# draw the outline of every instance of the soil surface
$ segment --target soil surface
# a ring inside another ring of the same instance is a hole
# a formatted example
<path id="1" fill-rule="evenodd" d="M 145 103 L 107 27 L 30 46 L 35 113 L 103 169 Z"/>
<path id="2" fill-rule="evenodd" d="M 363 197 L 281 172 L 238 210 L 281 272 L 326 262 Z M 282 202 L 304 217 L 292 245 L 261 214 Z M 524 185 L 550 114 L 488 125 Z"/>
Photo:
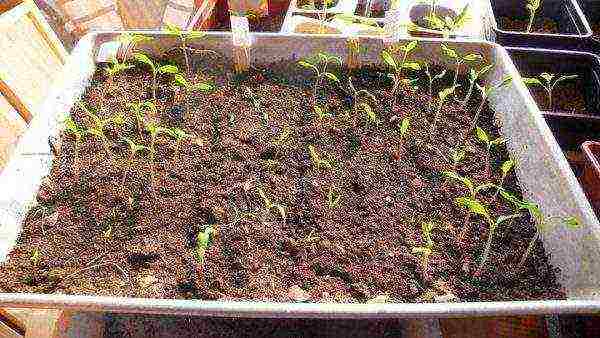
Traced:
<path id="1" fill-rule="evenodd" d="M 522 271 L 515 268 L 535 230 L 532 221 L 525 216 L 499 226 L 492 242 L 490 258 L 480 275 L 474 276 L 489 230 L 482 218 L 472 216 L 463 242 L 456 237 L 465 224 L 466 211 L 453 203 L 455 198 L 468 194 L 463 186 L 442 176 L 441 171 L 454 169 L 478 184 L 500 181 L 499 165 L 508 157 L 502 145 L 491 152 L 491 176 L 486 175 L 486 148 L 468 129 L 480 99 L 474 95 L 464 111 L 452 96 L 442 109 L 436 131 L 430 135 L 434 114 L 427 106 L 433 102 L 425 91 L 401 90 L 394 105 L 390 81 L 383 69 L 367 67 L 351 72 L 354 88 L 368 89 L 377 101 L 369 103 L 376 121 L 367 118 L 366 110 L 352 110 L 353 102 L 348 89 L 348 70 L 333 69 L 343 86 L 324 80 L 317 88 L 317 101 L 332 116 L 317 118 L 312 108 L 313 75 L 293 60 L 280 60 L 238 76 L 220 61 L 196 59 L 190 82 L 205 80 L 214 83 L 215 91 L 186 93 L 172 86 L 172 75 L 159 76 L 156 105 L 159 113 L 147 113 L 143 123 L 157 123 L 164 128 L 179 127 L 192 136 L 177 145 L 172 138 L 161 133 L 156 139 L 154 161 L 148 151 L 140 152 L 129 162 L 125 137 L 150 148 L 150 134 L 138 129 L 127 103 L 152 100 L 152 75 L 141 65 L 116 76 L 111 83 L 102 70 L 97 71 L 82 100 L 103 119 L 120 115 L 127 119 L 123 125 L 108 124 L 104 131 L 109 143 L 110 158 L 98 137 L 86 134 L 75 158 L 75 138 L 65 132 L 50 175 L 42 183 L 37 203 L 28 214 L 16 246 L 0 269 L 0 292 L 29 292 L 167 298 L 278 301 L 339 302 L 389 301 L 399 302 L 523 300 L 565 298 L 540 242 Z M 432 251 L 427 268 L 412 249 L 426 244 L 421 230 L 423 222 L 434 222 Z M 492 191 L 483 191 L 478 197 L 494 217 L 515 213 L 502 199 L 494 200 Z M 197 236 L 210 224 L 215 230 L 201 264 L 197 254 Z M 494 139 L 499 136 L 490 110 L 485 106 L 478 124 Z M 454 168 L 448 158 L 451 147 L 464 144 L 467 156 Z M 79 126 L 92 127 L 92 119 L 78 106 L 70 113 Z M 398 123 L 404 116 L 412 119 L 405 140 L 400 137 Z M 503 186 L 520 195 L 516 177 L 510 173 Z M 434 93 L 450 85 L 452 76 L 446 75 L 446 82 L 434 87 Z M 313 146 L 321 164 L 316 165 L 307 148 Z M 411 74 L 420 78 L 419 88 L 427 88 L 423 75 Z"/>
<path id="2" fill-rule="evenodd" d="M 585 82 L 580 78 L 565 81 L 558 84 L 552 92 L 552 107 L 549 106 L 549 98 L 547 93 L 544 88 L 540 86 L 530 85 L 528 87 L 538 106 L 543 111 L 549 111 L 562 112 L 574 114 L 586 114 L 588 111 L 582 89 Z"/>
<path id="3" fill-rule="evenodd" d="M 322 10 L 325 2 L 324 0 L 299 0 L 297 3 L 297 7 L 301 9 L 310 10 Z M 327 3 L 326 8 L 332 8 L 338 5 L 338 0 L 334 0 Z"/>
<path id="4" fill-rule="evenodd" d="M 565 32 L 560 32 L 558 26 L 555 21 L 549 18 L 543 17 L 536 17 L 530 33 L 565 34 Z M 498 20 L 498 27 L 503 30 L 508 31 L 525 32 L 527 28 L 528 23 L 528 19 L 521 19 L 509 17 L 500 17 Z"/>

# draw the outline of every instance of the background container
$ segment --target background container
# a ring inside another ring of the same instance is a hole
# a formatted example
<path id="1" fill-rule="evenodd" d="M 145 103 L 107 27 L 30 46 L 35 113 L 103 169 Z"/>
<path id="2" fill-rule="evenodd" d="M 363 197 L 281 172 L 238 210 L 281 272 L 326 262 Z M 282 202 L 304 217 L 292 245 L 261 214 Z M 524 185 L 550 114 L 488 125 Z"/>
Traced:
<path id="1" fill-rule="evenodd" d="M 592 35 L 591 29 L 576 0 L 543 0 L 535 17 L 540 19 L 545 17 L 551 19 L 558 29 L 558 33 L 554 34 L 546 33 L 536 33 L 535 28 L 529 33 L 525 32 L 525 28 L 521 31 L 509 30 L 501 23 L 501 18 L 506 17 L 527 22 L 528 18 L 528 12 L 525 6 L 528 2 L 521 0 L 490 0 L 492 14 L 491 23 L 493 30 L 491 37 L 492 40 L 504 46 L 517 47 L 530 47 L 551 49 L 586 50 L 587 41 Z"/>

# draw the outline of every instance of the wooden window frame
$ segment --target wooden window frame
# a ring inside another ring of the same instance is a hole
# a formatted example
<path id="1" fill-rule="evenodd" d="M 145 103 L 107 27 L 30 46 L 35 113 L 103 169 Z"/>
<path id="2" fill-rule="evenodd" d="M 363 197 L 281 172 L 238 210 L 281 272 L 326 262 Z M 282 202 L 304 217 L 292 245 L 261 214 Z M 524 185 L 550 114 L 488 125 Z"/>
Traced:
<path id="1" fill-rule="evenodd" d="M 51 51 L 64 66 L 66 62 L 68 54 L 63 45 L 50 26 L 46 21 L 42 13 L 32 0 L 5 0 L 0 5 L 0 29 L 3 25 L 16 22 L 26 16 L 31 21 L 42 38 L 46 43 Z M 0 93 L 28 124 L 31 120 L 33 115 L 26 105 L 16 94 L 2 78 L 0 73 Z"/>

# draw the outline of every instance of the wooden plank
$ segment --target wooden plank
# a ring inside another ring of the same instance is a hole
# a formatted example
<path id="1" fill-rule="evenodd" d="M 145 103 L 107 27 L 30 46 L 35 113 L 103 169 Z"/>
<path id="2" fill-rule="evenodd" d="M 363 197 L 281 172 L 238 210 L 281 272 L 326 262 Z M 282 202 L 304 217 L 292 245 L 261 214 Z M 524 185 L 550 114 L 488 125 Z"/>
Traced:
<path id="1" fill-rule="evenodd" d="M 17 332 L 15 331 L 10 327 L 2 322 L 0 322 L 0 337 L 5 338 L 23 338 L 23 336 Z"/>
<path id="2" fill-rule="evenodd" d="M 32 21 L 36 28 L 40 33 L 42 37 L 47 43 L 51 49 L 60 60 L 65 65 L 68 54 L 62 43 L 51 27 L 45 19 L 43 15 L 35 3 L 31 0 L 26 1 L 29 11 L 27 15 Z"/>
<path id="3" fill-rule="evenodd" d="M 25 332 L 27 324 L 27 321 L 29 317 L 30 310 L 26 309 L 4 308 L 0 308 L 0 315 L 2 316 L 11 323 L 11 326 L 17 327 L 17 330 L 21 332 Z"/>
<path id="4" fill-rule="evenodd" d="M 3 0 L 1 1 L 0 2 L 0 14 L 1 14 L 8 11 L 22 3 L 23 0 Z"/>
<path id="5" fill-rule="evenodd" d="M 28 123 L 32 120 L 32 115 L 30 111 L 21 100 L 4 81 L 0 77 L 0 93 L 12 107 L 14 107 L 23 119 Z"/>

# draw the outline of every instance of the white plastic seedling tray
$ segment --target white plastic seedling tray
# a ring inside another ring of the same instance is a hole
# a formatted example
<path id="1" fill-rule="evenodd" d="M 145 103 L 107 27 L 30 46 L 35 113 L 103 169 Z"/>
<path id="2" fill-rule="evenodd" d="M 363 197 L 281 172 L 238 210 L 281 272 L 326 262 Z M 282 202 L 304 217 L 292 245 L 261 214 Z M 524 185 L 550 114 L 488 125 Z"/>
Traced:
<path id="1" fill-rule="evenodd" d="M 0 305 L 9 306 L 59 307 L 83 310 L 258 317 L 331 317 L 370 318 L 381 317 L 476 316 L 556 313 L 584 313 L 600 310 L 600 301 L 597 296 L 600 280 L 599 224 L 559 147 L 504 49 L 492 43 L 452 40 L 421 39 L 413 57 L 453 69 L 453 63 L 440 55 L 440 46 L 442 42 L 462 53 L 475 52 L 482 54 L 487 62 L 495 65 L 483 81 L 496 84 L 509 74 L 515 78 L 512 85 L 501 89 L 488 101 L 495 114 L 495 119 L 518 166 L 516 172 L 526 197 L 538 203 L 545 215 L 573 215 L 580 219 L 585 227 L 574 231 L 559 227 L 553 232 L 543 234 L 543 243 L 553 265 L 561 270 L 558 280 L 566 288 L 568 300 L 556 301 L 471 302 L 430 304 L 404 303 L 378 304 L 325 304 L 146 299 L 50 294 L 0 294 Z M 98 51 L 104 46 L 103 53 L 110 52 L 114 46 L 106 43 L 114 40 L 118 32 L 90 34 L 83 38 L 73 52 L 64 70 L 65 86 L 54 90 L 43 105 L 19 144 L 12 160 L 0 176 L 0 255 L 3 259 L 15 243 L 27 210 L 33 205 L 40 182 L 48 174 L 53 160 L 47 139 L 58 135 L 65 117 L 88 85 L 95 70 Z M 269 63 L 276 59 L 290 60 L 310 55 L 318 51 L 325 51 L 345 57 L 347 53 L 347 43 L 345 39 L 333 36 L 286 36 L 279 34 L 252 34 L 253 44 L 249 51 L 251 64 Z M 232 39 L 230 33 L 208 33 L 205 39 L 192 43 L 194 47 L 219 51 L 227 61 L 232 55 Z M 380 62 L 378 56 L 383 46 L 383 40 L 374 38 L 361 38 L 361 45 L 367 47 L 362 62 Z M 178 41 L 159 33 L 142 32 L 156 36 L 152 46 L 139 46 L 147 53 L 172 48 Z"/>

